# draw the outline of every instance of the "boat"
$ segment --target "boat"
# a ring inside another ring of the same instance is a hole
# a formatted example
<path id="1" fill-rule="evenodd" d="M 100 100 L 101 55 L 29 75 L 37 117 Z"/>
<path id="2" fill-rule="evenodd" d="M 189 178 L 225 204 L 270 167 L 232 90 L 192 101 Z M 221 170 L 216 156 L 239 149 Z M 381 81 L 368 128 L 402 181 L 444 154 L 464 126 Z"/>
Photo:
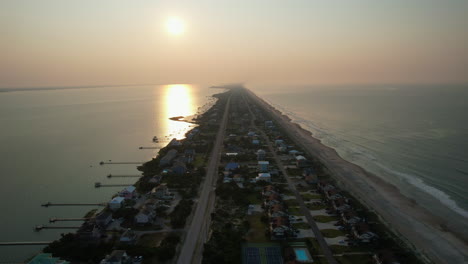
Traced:
<path id="1" fill-rule="evenodd" d="M 154 136 L 153 138 L 153 142 L 158 142 L 158 140 L 157 136 Z"/>

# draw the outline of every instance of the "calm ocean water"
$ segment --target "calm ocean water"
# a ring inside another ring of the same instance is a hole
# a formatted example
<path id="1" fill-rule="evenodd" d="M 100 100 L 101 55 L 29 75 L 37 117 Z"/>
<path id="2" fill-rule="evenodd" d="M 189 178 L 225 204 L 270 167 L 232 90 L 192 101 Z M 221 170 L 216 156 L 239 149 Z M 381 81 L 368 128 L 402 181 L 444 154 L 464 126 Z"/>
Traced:
<path id="1" fill-rule="evenodd" d="M 326 145 L 335 149 L 345 159 L 361 166 L 395 185 L 407 196 L 413 198 L 420 204 L 451 222 L 457 221 L 464 223 L 468 222 L 468 126 L 468 86 L 406 86 L 292 87 L 250 87 L 256 92 L 303 127 L 311 132 Z"/>
<path id="2" fill-rule="evenodd" d="M 101 160 L 126 161 L 145 161 L 156 155 L 157 150 L 139 150 L 138 146 L 151 146 L 153 136 L 157 135 L 160 139 L 180 137 L 189 129 L 190 124 L 168 120 L 168 117 L 193 115 L 211 100 L 208 96 L 220 90 L 187 85 L 169 85 L 163 86 L 116 87 L 88 88 L 61 90 L 24 91 L 0 93 L 0 209 L 2 213 L 0 220 L 0 241 L 48 241 L 57 239 L 64 230 L 44 230 L 40 232 L 33 232 L 33 226 L 40 224 L 48 224 L 49 217 L 82 217 L 92 207 L 58 207 L 44 208 L 39 205 L 48 201 L 65 203 L 79 202 L 86 203 L 105 202 L 120 188 L 94 188 L 94 182 L 111 183 L 133 183 L 136 178 L 122 178 L 106 179 L 107 174 L 137 174 L 136 165 L 97 165 Z M 0 263 L 21 262 L 41 249 L 37 246 L 21 246 L 16 247 L 0 247 Z M 66 226 L 75 226 L 75 222 L 61 222 L 54 225 Z"/>

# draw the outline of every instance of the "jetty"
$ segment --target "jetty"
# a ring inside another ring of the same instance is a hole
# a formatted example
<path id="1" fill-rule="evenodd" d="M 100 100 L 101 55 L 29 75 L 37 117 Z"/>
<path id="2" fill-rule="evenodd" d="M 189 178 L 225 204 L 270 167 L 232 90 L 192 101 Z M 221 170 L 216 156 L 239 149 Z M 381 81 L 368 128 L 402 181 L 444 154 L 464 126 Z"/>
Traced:
<path id="1" fill-rule="evenodd" d="M 50 226 L 42 225 L 38 225 L 33 229 L 37 232 L 40 231 L 44 229 L 78 229 L 81 227 L 79 226 Z"/>
<path id="2" fill-rule="evenodd" d="M 96 182 L 94 186 L 95 188 L 106 187 L 125 187 L 130 185 L 132 184 L 101 184 L 100 182 Z"/>
<path id="3" fill-rule="evenodd" d="M 119 177 L 137 177 L 139 178 L 143 176 L 141 175 L 116 175 L 110 174 L 106 176 L 108 177 L 106 178 Z"/>
<path id="4" fill-rule="evenodd" d="M 146 147 L 140 146 L 139 149 L 160 149 L 160 147 Z"/>
<path id="5" fill-rule="evenodd" d="M 49 221 L 50 223 L 54 223 L 60 221 L 86 221 L 92 219 L 90 218 L 57 218 L 53 217 L 55 218 L 50 218 Z"/>
<path id="6" fill-rule="evenodd" d="M 48 202 L 41 205 L 41 206 L 45 207 L 54 206 L 105 206 L 108 204 L 104 203 L 54 203 Z"/>

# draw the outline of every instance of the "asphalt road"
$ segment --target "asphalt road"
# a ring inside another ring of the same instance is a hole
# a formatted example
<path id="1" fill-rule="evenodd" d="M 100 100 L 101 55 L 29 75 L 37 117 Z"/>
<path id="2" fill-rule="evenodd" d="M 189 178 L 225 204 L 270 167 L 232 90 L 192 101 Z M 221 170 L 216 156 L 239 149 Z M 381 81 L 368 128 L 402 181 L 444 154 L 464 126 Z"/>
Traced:
<path id="1" fill-rule="evenodd" d="M 214 207 L 215 201 L 215 189 L 218 172 L 218 166 L 224 139 L 225 132 L 227 124 L 229 110 L 230 98 L 228 98 L 223 116 L 212 151 L 209 158 L 206 170 L 206 175 L 201 192 L 190 227 L 188 231 L 178 258 L 177 263 L 181 264 L 194 263 L 201 263 L 202 258 L 203 246 L 208 236 L 209 230 L 209 226 L 211 221 L 210 217 Z"/>

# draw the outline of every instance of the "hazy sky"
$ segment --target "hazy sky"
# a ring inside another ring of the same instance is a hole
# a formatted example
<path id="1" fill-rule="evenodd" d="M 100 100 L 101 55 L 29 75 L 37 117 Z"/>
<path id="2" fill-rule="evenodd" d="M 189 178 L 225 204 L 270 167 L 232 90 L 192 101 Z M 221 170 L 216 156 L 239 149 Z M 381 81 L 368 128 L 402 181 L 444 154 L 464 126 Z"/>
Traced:
<path id="1" fill-rule="evenodd" d="M 0 87 L 14 87 L 145 83 L 212 83 L 229 82 L 319 84 L 362 83 L 415 83 L 468 82 L 468 0 L 370 0 L 364 1 L 307 0 L 303 1 L 285 0 L 246 1 L 196 0 L 186 1 L 126 0 L 0 0 Z M 171 35 L 166 28 L 166 22 L 171 17 L 178 17 L 186 25 L 182 35 Z"/>

